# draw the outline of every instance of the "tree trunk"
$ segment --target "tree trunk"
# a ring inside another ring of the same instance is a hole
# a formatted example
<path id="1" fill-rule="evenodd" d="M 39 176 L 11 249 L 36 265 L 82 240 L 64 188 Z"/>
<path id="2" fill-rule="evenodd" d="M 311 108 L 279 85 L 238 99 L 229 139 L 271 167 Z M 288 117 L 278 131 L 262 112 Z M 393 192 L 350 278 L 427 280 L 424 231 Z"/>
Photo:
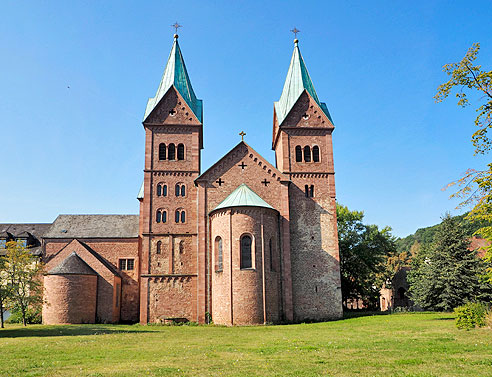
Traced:
<path id="1" fill-rule="evenodd" d="M 0 299 L 0 328 L 4 329 L 4 320 L 3 316 L 4 314 L 3 301 L 4 300 Z"/>
<path id="2" fill-rule="evenodd" d="M 26 309 L 23 307 L 21 307 L 21 308 L 23 323 L 24 326 L 27 326 L 26 315 Z"/>

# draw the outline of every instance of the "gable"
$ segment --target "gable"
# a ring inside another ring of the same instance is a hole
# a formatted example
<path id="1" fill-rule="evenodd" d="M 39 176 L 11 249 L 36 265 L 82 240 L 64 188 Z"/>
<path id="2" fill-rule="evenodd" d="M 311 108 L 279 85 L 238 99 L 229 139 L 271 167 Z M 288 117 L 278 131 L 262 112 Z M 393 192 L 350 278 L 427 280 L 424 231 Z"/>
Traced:
<path id="1" fill-rule="evenodd" d="M 331 120 L 325 104 L 321 103 L 321 106 L 316 102 L 306 90 L 304 90 L 282 122 L 280 127 L 293 127 L 334 128 L 333 122 Z"/>
<path id="2" fill-rule="evenodd" d="M 287 192 L 285 189 L 287 184 L 290 182 L 289 178 L 269 163 L 256 151 L 244 142 L 241 142 L 215 164 L 194 181 L 207 189 L 207 196 L 206 210 L 208 214 L 222 202 L 241 185 L 245 184 L 259 196 L 264 201 L 280 212 L 282 206 L 283 200 L 289 200 L 285 196 Z"/>
<path id="3" fill-rule="evenodd" d="M 171 86 L 166 93 L 145 119 L 143 124 L 152 125 L 193 125 L 200 126 L 201 122 L 174 86 Z"/>
<path id="4" fill-rule="evenodd" d="M 56 254 L 46 263 L 45 268 L 46 271 L 50 271 L 58 266 L 73 253 L 75 252 L 80 259 L 81 259 L 99 275 L 104 277 L 119 276 L 119 274 L 115 267 L 86 245 L 76 239 L 74 239 Z"/>

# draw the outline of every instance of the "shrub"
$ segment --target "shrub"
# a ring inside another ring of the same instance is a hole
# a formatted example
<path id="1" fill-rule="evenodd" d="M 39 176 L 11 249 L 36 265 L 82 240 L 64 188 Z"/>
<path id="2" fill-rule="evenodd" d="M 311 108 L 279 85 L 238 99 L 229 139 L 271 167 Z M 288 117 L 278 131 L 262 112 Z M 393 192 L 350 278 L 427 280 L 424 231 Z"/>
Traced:
<path id="1" fill-rule="evenodd" d="M 458 329 L 464 329 L 469 330 L 476 327 L 481 327 L 485 326 L 488 313 L 488 309 L 486 305 L 482 303 L 465 303 L 467 304 L 458 307 L 454 309 L 456 316 L 456 325 Z"/>
<path id="2" fill-rule="evenodd" d="M 29 307 L 26 312 L 26 320 L 27 324 L 41 324 L 42 322 L 41 311 L 41 307 L 39 307 L 33 308 Z M 23 322 L 22 318 L 22 314 L 20 310 L 12 310 L 10 316 L 7 321 L 9 323 L 18 323 L 22 324 Z"/>

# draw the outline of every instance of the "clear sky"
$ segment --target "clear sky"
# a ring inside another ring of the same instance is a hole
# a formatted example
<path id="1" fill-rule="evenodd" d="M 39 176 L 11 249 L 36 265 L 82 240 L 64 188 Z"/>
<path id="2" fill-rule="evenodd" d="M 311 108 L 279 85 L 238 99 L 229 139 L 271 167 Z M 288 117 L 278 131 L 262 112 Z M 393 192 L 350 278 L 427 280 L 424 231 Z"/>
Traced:
<path id="1" fill-rule="evenodd" d="M 267 1 L 33 1 L 3 0 L 0 6 L 0 127 L 2 143 L 0 185 L 0 222 L 52 222 L 58 214 L 113 213 L 138 213 L 137 194 L 143 177 L 144 131 L 141 123 L 147 99 L 155 95 L 172 43 L 173 30 L 169 25 L 180 22 L 180 44 L 195 92 L 204 102 L 204 149 L 202 155 L 202 172 L 240 141 L 239 132 L 244 129 L 248 143 L 274 164 L 274 155 L 271 146 L 273 104 L 280 96 L 293 48 L 291 28 L 300 28 L 299 45 L 320 100 L 327 104 L 335 123 L 334 142 L 337 200 L 353 209 L 365 211 L 366 222 L 391 226 L 398 237 L 413 233 L 417 228 L 435 224 L 446 211 L 454 212 L 455 205 L 441 189 L 468 168 L 482 168 L 491 156 L 475 157 L 469 139 L 474 130 L 475 110 L 457 108 L 455 99 L 437 105 L 433 99 L 437 86 L 448 78 L 440 69 L 446 63 L 459 61 L 474 41 L 482 44 L 479 61 L 488 71 L 492 69 L 491 1 L 484 1 Z"/>

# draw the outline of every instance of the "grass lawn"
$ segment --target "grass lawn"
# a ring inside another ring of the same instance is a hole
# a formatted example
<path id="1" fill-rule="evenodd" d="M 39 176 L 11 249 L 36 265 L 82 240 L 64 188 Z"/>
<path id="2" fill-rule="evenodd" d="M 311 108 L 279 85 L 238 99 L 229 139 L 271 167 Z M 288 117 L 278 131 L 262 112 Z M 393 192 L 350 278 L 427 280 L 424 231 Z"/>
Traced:
<path id="1" fill-rule="evenodd" d="M 89 325 L 55 326 L 30 325 L 26 328 L 16 325 L 8 325 L 6 329 L 0 331 L 0 376 L 141 376 L 198 376 L 202 375 L 233 376 L 354 376 L 492 376 L 492 333 L 491 329 L 457 330 L 454 324 L 453 315 L 448 313 L 410 313 L 353 318 L 325 323 L 278 326 L 241 327 L 189 326 Z"/>

